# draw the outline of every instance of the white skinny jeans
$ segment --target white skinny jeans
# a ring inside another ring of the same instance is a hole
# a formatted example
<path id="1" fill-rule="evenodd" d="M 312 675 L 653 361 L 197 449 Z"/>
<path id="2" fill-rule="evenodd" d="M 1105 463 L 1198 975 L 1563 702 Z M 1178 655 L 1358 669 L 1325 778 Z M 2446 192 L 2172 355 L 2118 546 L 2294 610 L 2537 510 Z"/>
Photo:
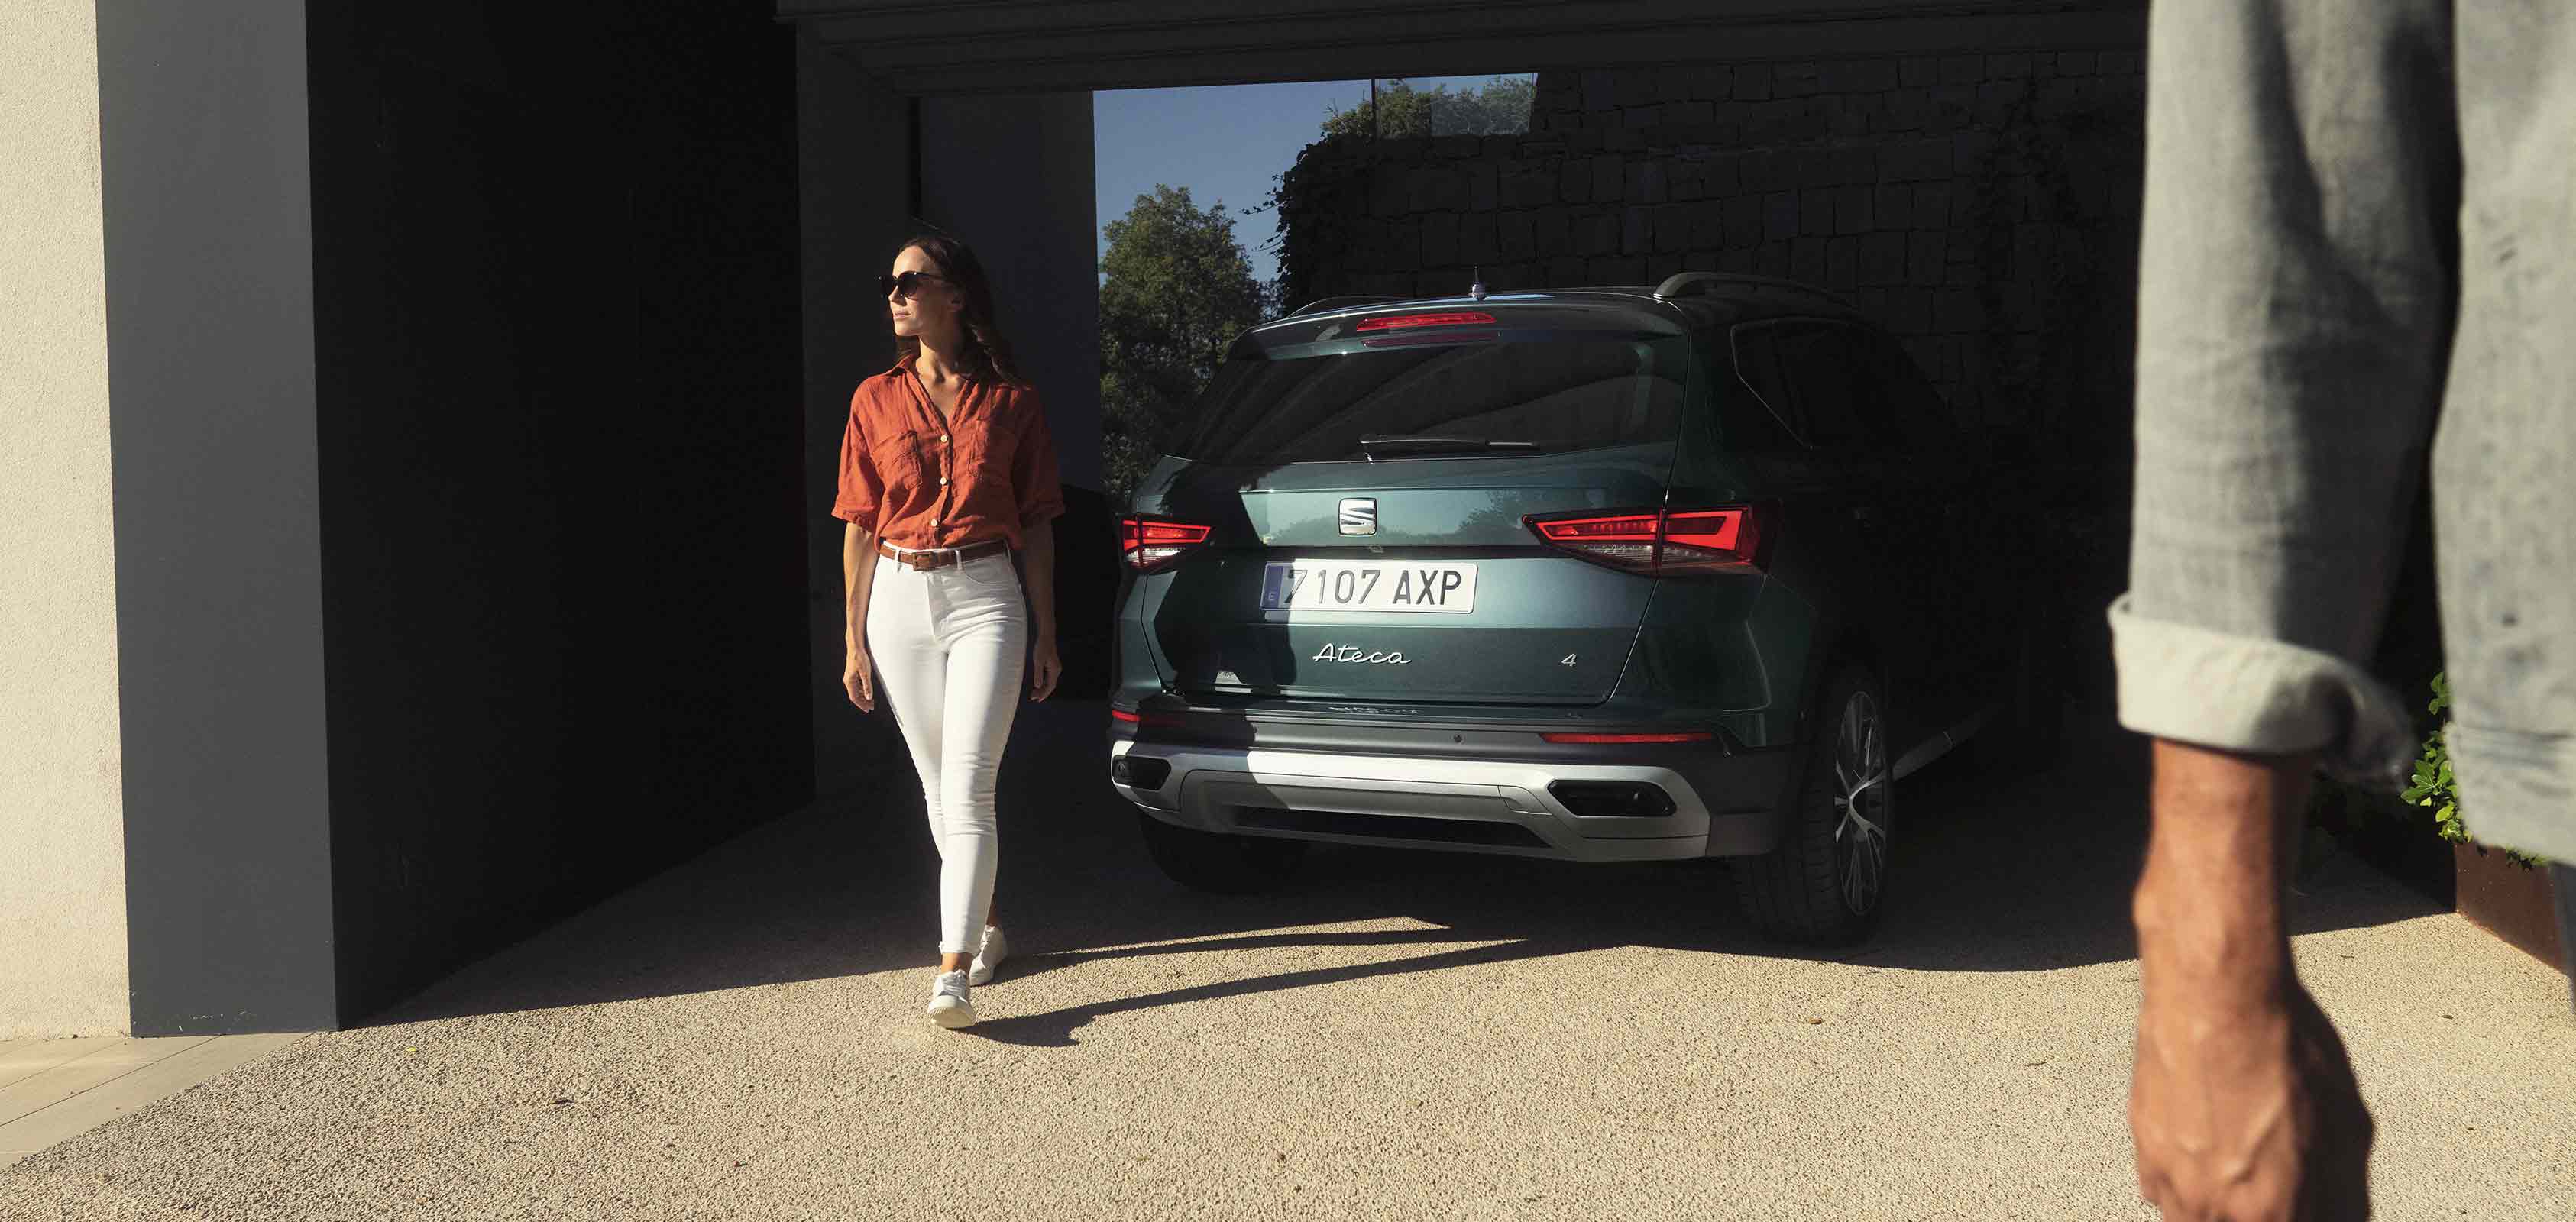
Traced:
<path id="1" fill-rule="evenodd" d="M 1027 627 L 1023 592 L 1012 559 L 1005 552 L 925 572 L 879 556 L 867 610 L 866 639 L 889 705 L 906 740 L 922 783 L 932 837 L 941 857 L 940 900 L 942 954 L 971 954 L 978 951 L 994 888 L 998 856 L 995 798 L 998 769 L 1022 693 Z"/>

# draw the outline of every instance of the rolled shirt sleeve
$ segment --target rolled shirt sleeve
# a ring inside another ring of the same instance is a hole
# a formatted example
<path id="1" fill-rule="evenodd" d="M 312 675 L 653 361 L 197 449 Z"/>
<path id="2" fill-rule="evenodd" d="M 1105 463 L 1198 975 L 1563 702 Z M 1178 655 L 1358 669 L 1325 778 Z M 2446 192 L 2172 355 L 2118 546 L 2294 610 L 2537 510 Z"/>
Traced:
<path id="1" fill-rule="evenodd" d="M 1018 508 L 1018 521 L 1023 530 L 1054 519 L 1066 512 L 1058 456 L 1043 406 L 1033 391 L 1023 390 L 1023 406 L 1029 417 L 1012 458 L 1012 485 Z"/>
<path id="2" fill-rule="evenodd" d="M 2136 398 L 2136 473 L 2129 589 L 2110 608 L 2122 725 L 2142 733 L 2222 749 L 2272 754 L 2317 750 L 2333 775 L 2388 784 L 2402 775 L 2415 746 L 2405 705 L 2362 665 L 2374 651 L 2443 379 L 2450 334 L 2458 170 L 2449 81 L 2449 5 L 2428 0 L 2161 0 L 2151 9 L 2145 206 L 2142 220 Z"/>
<path id="3" fill-rule="evenodd" d="M 866 437 L 861 426 L 859 405 L 854 395 L 853 407 L 846 425 L 839 457 L 837 491 L 832 516 L 874 532 L 884 486 L 873 466 Z"/>

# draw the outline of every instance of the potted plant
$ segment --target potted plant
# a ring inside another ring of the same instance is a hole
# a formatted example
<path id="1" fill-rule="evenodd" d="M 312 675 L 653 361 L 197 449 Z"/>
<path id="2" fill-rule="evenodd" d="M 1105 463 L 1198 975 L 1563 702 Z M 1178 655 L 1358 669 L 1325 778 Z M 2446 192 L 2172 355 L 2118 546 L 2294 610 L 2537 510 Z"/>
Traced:
<path id="1" fill-rule="evenodd" d="M 2452 844 L 2456 911 L 2515 946 L 2557 968 L 2562 966 L 2551 871 L 2538 868 L 2542 862 L 2524 853 L 2480 844 L 2469 834 L 2461 813 L 2443 728 L 2436 727 L 2427 737 L 2424 750 L 2414 767 L 2413 782 L 2400 797 L 2414 807 L 2431 810 L 2439 837 Z M 2427 710 L 2437 717 L 2450 705 L 2445 672 L 2432 679 L 2433 699 Z"/>

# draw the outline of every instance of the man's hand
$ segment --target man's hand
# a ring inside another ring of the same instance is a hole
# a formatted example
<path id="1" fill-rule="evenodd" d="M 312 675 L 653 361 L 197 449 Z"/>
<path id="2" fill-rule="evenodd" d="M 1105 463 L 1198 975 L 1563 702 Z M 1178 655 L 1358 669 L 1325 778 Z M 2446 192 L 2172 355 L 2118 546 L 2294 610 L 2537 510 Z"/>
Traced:
<path id="1" fill-rule="evenodd" d="M 2338 1222 L 2368 1217 L 2367 1164 L 2374 1129 L 2337 1033 L 2306 991 L 2293 980 L 2278 1004 L 2244 1011 L 2187 998 L 2142 1007 L 2130 1112 L 2142 1193 L 2171 1222 Z"/>
<path id="2" fill-rule="evenodd" d="M 872 659 L 863 648 L 853 648 L 847 653 L 843 678 L 845 692 L 853 705 L 863 711 L 873 711 L 873 685 Z"/>
<path id="3" fill-rule="evenodd" d="M 2154 823 L 2147 864 L 2136 895 L 2143 995 L 2129 1112 L 2142 1194 L 2172 1222 L 2337 1222 L 2368 1217 L 2367 1164 L 2374 1129 L 2339 1036 L 2292 971 L 2282 907 L 2288 844 L 2293 843 L 2311 762 L 2304 758 L 2238 756 L 2159 741 L 2155 751 Z"/>
<path id="4" fill-rule="evenodd" d="M 1030 692 L 1029 699 L 1033 702 L 1045 700 L 1051 695 L 1060 679 L 1062 670 L 1056 644 L 1052 636 L 1040 636 L 1033 645 L 1030 672 Z"/>

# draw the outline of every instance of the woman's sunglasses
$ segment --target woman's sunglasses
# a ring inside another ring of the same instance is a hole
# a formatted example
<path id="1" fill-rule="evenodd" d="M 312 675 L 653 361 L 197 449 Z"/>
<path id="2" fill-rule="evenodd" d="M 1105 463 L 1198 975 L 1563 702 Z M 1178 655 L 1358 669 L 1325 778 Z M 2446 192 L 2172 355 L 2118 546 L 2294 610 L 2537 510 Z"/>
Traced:
<path id="1" fill-rule="evenodd" d="M 882 295 L 910 298 L 917 295 L 925 281 L 947 282 L 947 278 L 936 274 L 913 271 L 908 271 L 898 275 L 880 276 L 880 290 Z"/>

